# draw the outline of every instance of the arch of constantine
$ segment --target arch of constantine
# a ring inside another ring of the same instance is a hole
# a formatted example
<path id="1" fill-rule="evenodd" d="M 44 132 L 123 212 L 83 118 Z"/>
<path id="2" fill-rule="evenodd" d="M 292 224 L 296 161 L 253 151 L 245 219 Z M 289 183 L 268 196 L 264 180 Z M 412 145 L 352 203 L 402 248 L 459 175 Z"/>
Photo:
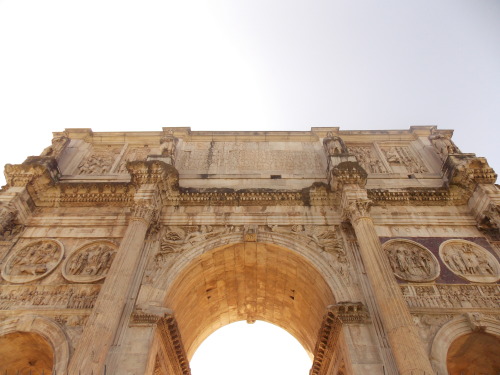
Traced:
<path id="1" fill-rule="evenodd" d="M 294 336 L 313 359 L 309 375 L 354 375 L 494 374 L 500 373 L 500 188 L 495 184 L 496 175 L 484 158 L 461 152 L 451 139 L 452 131 L 430 126 L 414 126 L 408 130 L 344 131 L 334 127 L 292 132 L 199 132 L 184 128 L 167 128 L 154 132 L 94 132 L 90 129 L 70 129 L 54 133 L 53 143 L 38 156 L 29 156 L 23 164 L 5 166 L 6 185 L 0 192 L 0 374 L 50 374 L 189 375 L 189 360 L 208 335 L 231 322 L 264 320 L 279 326 Z"/>

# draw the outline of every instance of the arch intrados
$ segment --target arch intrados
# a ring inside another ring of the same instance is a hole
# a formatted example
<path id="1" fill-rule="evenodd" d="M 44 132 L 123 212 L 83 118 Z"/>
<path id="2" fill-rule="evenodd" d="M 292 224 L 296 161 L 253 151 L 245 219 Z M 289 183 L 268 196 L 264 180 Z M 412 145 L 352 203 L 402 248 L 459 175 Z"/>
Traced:
<path id="1" fill-rule="evenodd" d="M 448 351 L 455 340 L 465 335 L 476 332 L 470 317 L 461 316 L 455 318 L 442 326 L 436 334 L 433 341 L 431 349 L 431 361 L 437 374 L 448 375 L 447 362 Z M 500 337 L 500 325 L 497 320 L 482 316 L 476 328 L 485 333 Z"/>
<path id="2" fill-rule="evenodd" d="M 68 340 L 62 328 L 55 322 L 44 317 L 28 315 L 19 317 L 7 319 L 1 322 L 0 323 L 0 336 L 18 332 L 36 333 L 46 340 L 48 344 L 52 347 L 54 357 L 53 360 L 53 369 L 55 375 L 65 375 L 69 360 L 70 350 Z"/>
<path id="3" fill-rule="evenodd" d="M 176 278 L 171 282 L 166 296 L 165 305 L 174 311 L 189 359 L 203 340 L 216 330 L 227 324 L 247 319 L 258 319 L 274 324 L 292 334 L 303 346 L 309 354 L 313 351 L 322 319 L 328 305 L 335 303 L 335 297 L 326 279 L 307 258 L 288 248 L 275 244 L 259 242 L 238 242 L 224 245 L 200 253 L 179 271 L 175 273 Z"/>
<path id="4" fill-rule="evenodd" d="M 259 234 L 259 243 L 264 243 L 283 247 L 300 255 L 309 261 L 314 268 L 322 275 L 329 286 L 337 301 L 356 301 L 360 300 L 360 296 L 356 294 L 355 290 L 343 280 L 341 276 L 332 268 L 321 254 L 321 250 L 316 247 L 301 242 L 298 236 L 295 237 L 277 232 L 264 232 Z M 241 233 L 232 233 L 219 236 L 219 237 L 201 242 L 182 252 L 174 261 L 173 265 L 167 269 L 161 271 L 157 279 L 159 282 L 155 289 L 162 291 L 161 299 L 165 300 L 169 289 L 179 275 L 189 264 L 203 253 L 227 246 L 242 243 L 242 237 Z"/>

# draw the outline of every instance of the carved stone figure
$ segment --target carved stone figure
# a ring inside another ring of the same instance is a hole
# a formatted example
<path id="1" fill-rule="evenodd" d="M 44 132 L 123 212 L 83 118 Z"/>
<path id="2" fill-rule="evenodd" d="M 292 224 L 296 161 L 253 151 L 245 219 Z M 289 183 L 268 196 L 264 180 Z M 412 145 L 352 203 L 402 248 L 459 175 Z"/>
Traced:
<path id="1" fill-rule="evenodd" d="M 390 240 L 383 245 L 389 259 L 393 272 L 398 278 L 409 281 L 418 282 L 424 282 L 431 281 L 438 277 L 440 272 L 439 264 L 437 260 L 431 252 L 421 245 L 415 242 L 407 240 Z"/>
<path id="2" fill-rule="evenodd" d="M 45 276 L 53 270 L 60 262 L 63 256 L 63 251 L 62 244 L 54 240 L 42 240 L 27 245 L 13 253 L 6 262 L 2 270 L 2 276 L 10 282 L 19 283 L 27 282 L 35 280 Z"/>
<path id="3" fill-rule="evenodd" d="M 371 147 L 355 146 L 357 147 L 349 147 L 349 152 L 355 155 L 358 161 L 364 169 L 370 173 L 387 173 L 387 170 L 381 161 L 373 152 Z"/>
<path id="4" fill-rule="evenodd" d="M 343 154 L 347 154 L 348 152 L 347 148 L 341 138 L 330 133 L 328 133 L 326 138 L 325 138 L 323 142 L 325 150 L 329 156 L 333 156 Z"/>
<path id="5" fill-rule="evenodd" d="M 433 132 L 429 137 L 437 152 L 443 161 L 446 160 L 447 156 L 451 154 L 456 154 L 461 152 L 453 142 L 450 137 L 445 135 L 441 133 Z"/>
<path id="6" fill-rule="evenodd" d="M 48 147 L 44 149 L 40 155 L 41 156 L 45 156 L 52 157 L 57 159 L 63 150 L 65 146 L 69 143 L 69 138 L 63 135 L 53 137 L 51 146 Z"/>
<path id="7" fill-rule="evenodd" d="M 63 266 L 63 276 L 70 281 L 84 283 L 97 281 L 105 277 L 111 265 L 116 253 L 116 246 L 114 243 L 105 241 L 98 241 L 83 246 L 76 250 L 65 262 Z"/>
<path id="8" fill-rule="evenodd" d="M 176 145 L 176 139 L 172 136 L 165 136 L 160 139 L 160 154 L 163 156 L 174 157 L 175 153 Z"/>
<path id="9" fill-rule="evenodd" d="M 456 274 L 470 281 L 477 282 L 496 282 L 500 277 L 500 265 L 493 255 L 485 249 L 478 245 L 472 242 L 461 240 L 450 240 L 444 242 L 440 247 L 440 256 L 447 267 Z"/>
<path id="10" fill-rule="evenodd" d="M 429 171 L 424 165 L 420 159 L 416 158 L 407 146 L 394 146 L 389 148 L 383 148 L 382 150 L 388 163 L 392 166 L 397 167 L 401 166 L 405 168 L 407 172 L 414 173 L 424 173 Z M 397 168 L 395 171 L 398 172 Z"/>
<path id="11" fill-rule="evenodd" d="M 88 157 L 82 161 L 78 167 L 78 174 L 83 175 L 96 175 L 105 174 L 109 172 L 117 155 L 120 151 L 119 147 L 114 149 L 107 147 L 100 147 L 95 149 Z"/>
<path id="12" fill-rule="evenodd" d="M 129 148 L 123 157 L 117 170 L 117 173 L 124 174 L 128 173 L 126 166 L 128 162 L 137 160 L 144 161 L 151 152 L 151 148 L 147 147 L 133 147 Z"/>

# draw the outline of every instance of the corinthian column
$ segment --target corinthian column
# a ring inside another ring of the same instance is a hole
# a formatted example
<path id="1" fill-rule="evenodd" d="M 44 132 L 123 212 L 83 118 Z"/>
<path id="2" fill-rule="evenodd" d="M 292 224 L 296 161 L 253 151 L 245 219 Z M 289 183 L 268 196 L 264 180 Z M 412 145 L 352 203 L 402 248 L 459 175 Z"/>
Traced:
<path id="1" fill-rule="evenodd" d="M 343 208 L 345 217 L 350 221 L 354 229 L 359 245 L 359 252 L 364 264 L 368 279 L 372 286 L 375 301 L 379 311 L 381 320 L 386 332 L 390 346 L 394 356 L 398 370 L 401 375 L 430 375 L 434 373 L 429 360 L 398 285 L 394 277 L 388 260 L 383 250 L 372 220 L 369 214 L 370 202 L 367 198 L 366 191 L 354 185 L 344 186 L 343 195 Z"/>
<path id="2" fill-rule="evenodd" d="M 104 374 L 104 369 L 109 350 L 119 326 L 126 303 L 130 295 L 136 273 L 140 272 L 138 265 L 143 253 L 145 237 L 149 227 L 160 206 L 161 191 L 160 187 L 166 187 L 165 183 L 172 180 L 168 166 L 161 162 L 156 161 L 152 162 L 132 162 L 128 169 L 132 176 L 131 183 L 137 185 L 137 191 L 135 195 L 135 202 L 128 226 L 91 314 L 85 327 L 69 366 L 68 375 L 90 374 L 99 375 Z"/>

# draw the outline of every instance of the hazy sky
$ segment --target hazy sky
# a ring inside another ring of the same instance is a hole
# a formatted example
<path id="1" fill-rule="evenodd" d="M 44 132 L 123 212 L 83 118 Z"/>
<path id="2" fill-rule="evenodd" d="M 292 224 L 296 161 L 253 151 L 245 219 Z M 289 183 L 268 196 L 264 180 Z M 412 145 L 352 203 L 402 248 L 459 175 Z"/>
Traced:
<path id="1" fill-rule="evenodd" d="M 0 165 L 22 162 L 28 154 L 38 154 L 51 143 L 51 132 L 78 127 L 91 128 L 96 131 L 119 130 L 160 130 L 162 126 L 189 126 L 194 130 L 309 130 L 311 126 L 339 126 L 343 129 L 407 129 L 412 125 L 432 125 L 455 129 L 455 141 L 462 150 L 487 157 L 493 168 L 500 172 L 500 157 L 497 149 L 500 113 L 500 0 L 294 1 L 253 0 L 249 1 L 144 1 L 0 0 Z"/>

